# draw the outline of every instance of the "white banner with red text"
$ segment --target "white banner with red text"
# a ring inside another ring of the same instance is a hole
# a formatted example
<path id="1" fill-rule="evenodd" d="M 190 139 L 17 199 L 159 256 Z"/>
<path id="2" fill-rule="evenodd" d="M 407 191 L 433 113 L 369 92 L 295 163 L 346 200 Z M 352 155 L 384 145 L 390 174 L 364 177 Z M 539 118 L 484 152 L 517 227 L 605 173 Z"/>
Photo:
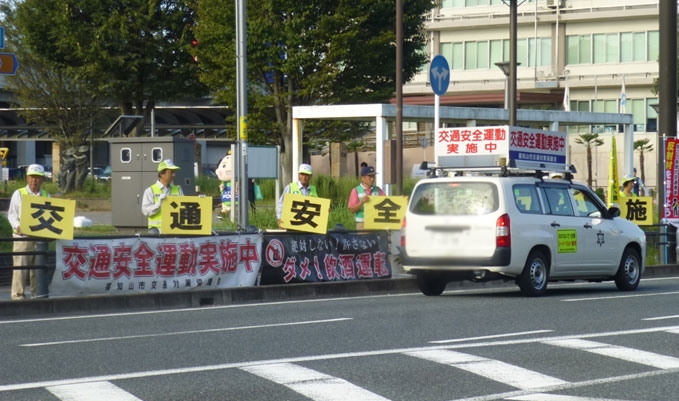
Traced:
<path id="1" fill-rule="evenodd" d="M 163 238 L 142 237 L 60 240 L 56 241 L 56 269 L 50 287 L 50 296 L 105 295 L 127 295 L 137 293 L 151 293 L 251 286 L 255 285 L 261 264 L 262 234 L 235 234 L 219 236 Z"/>

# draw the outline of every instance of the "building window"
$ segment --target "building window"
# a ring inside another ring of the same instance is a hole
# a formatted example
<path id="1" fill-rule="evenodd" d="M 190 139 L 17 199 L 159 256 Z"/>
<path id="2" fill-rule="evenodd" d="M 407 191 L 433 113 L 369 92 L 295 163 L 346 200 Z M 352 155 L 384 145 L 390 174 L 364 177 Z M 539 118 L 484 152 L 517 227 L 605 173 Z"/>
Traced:
<path id="1" fill-rule="evenodd" d="M 649 31 L 647 37 L 647 61 L 659 61 L 659 31 Z"/>
<path id="2" fill-rule="evenodd" d="M 658 61 L 659 47 L 659 36 L 658 31 L 649 31 L 647 32 L 631 32 L 585 35 L 571 35 L 566 37 L 567 49 L 567 64 L 603 64 L 608 63 L 631 62 Z"/>
<path id="3" fill-rule="evenodd" d="M 440 43 L 440 53 L 448 60 L 452 70 L 493 69 L 495 63 L 509 60 L 509 40 L 491 40 L 489 41 L 478 41 L 447 43 Z M 539 66 L 551 66 L 552 49 L 551 38 L 536 38 L 528 38 L 517 40 L 517 62 L 526 67 Z"/>

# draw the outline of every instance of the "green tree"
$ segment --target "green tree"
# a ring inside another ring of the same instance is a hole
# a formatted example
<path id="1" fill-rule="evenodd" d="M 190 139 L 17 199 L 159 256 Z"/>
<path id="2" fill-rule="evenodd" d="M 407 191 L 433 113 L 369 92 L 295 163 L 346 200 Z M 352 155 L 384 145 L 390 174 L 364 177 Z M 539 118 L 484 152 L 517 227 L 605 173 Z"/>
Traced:
<path id="1" fill-rule="evenodd" d="M 304 105 L 383 102 L 391 98 L 395 90 L 395 9 L 393 0 L 349 0 L 340 2 L 321 0 L 250 0 L 246 2 L 247 12 L 248 140 L 281 145 L 284 153 L 283 162 L 284 180 L 290 171 L 292 135 L 292 106 Z M 236 111 L 236 53 L 235 12 L 232 0 L 195 0 L 198 18 L 195 32 L 198 42 L 196 53 L 201 69 L 201 80 L 214 91 L 216 101 L 227 105 Z M 404 2 L 403 47 L 403 81 L 407 82 L 420 70 L 427 59 L 423 26 L 426 14 L 433 8 L 435 0 L 413 0 Z"/>
<path id="2" fill-rule="evenodd" d="M 142 115 L 148 118 L 157 101 L 170 101 L 204 93 L 204 88 L 197 79 L 197 65 L 189 53 L 193 37 L 191 30 L 195 22 L 193 12 L 183 0 L 129 0 L 122 2 L 118 0 L 23 0 L 9 10 L 15 17 L 16 28 L 22 35 L 21 45 L 38 57 L 47 61 L 57 69 L 68 70 L 70 76 L 90 83 L 95 95 L 102 95 L 119 105 L 122 114 Z"/>
<path id="3" fill-rule="evenodd" d="M 645 183 L 645 169 L 644 165 L 645 159 L 645 153 L 651 152 L 654 150 L 649 138 L 643 138 L 645 139 L 635 140 L 634 143 L 634 151 L 639 151 L 639 164 L 640 176 L 642 183 Z M 648 193 L 644 195 L 649 195 Z"/>
<path id="4" fill-rule="evenodd" d="M 595 133 L 587 133 L 583 134 L 580 134 L 575 140 L 576 143 L 586 146 L 587 175 L 587 185 L 592 188 L 592 148 L 597 147 L 603 145 L 604 141 L 599 138 L 599 134 Z"/>

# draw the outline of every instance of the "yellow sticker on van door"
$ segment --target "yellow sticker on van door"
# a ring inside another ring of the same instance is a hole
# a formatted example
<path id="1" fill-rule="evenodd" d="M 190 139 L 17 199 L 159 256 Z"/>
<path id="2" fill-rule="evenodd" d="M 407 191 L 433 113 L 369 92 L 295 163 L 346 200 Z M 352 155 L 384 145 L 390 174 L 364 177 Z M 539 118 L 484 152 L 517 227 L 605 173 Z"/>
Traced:
<path id="1" fill-rule="evenodd" d="M 558 253 L 573 253 L 577 252 L 577 231 L 574 229 L 565 229 L 563 230 L 557 230 Z"/>

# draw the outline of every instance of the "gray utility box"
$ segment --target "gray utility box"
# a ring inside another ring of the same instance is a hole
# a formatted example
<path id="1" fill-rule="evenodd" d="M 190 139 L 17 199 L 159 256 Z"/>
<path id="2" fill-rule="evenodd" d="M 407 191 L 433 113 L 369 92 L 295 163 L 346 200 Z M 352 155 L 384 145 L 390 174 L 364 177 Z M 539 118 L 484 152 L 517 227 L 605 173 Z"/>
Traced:
<path id="1" fill-rule="evenodd" d="M 194 141 L 182 138 L 164 137 L 128 137 L 126 138 L 110 138 L 112 197 L 112 224 L 116 227 L 147 227 L 147 217 L 142 214 L 141 209 L 142 199 L 145 189 L 157 181 L 158 177 L 157 165 L 164 160 L 171 159 L 180 168 L 176 173 L 174 184 L 181 186 L 185 195 L 194 195 L 195 189 L 194 164 L 195 157 L 194 146 Z"/>

